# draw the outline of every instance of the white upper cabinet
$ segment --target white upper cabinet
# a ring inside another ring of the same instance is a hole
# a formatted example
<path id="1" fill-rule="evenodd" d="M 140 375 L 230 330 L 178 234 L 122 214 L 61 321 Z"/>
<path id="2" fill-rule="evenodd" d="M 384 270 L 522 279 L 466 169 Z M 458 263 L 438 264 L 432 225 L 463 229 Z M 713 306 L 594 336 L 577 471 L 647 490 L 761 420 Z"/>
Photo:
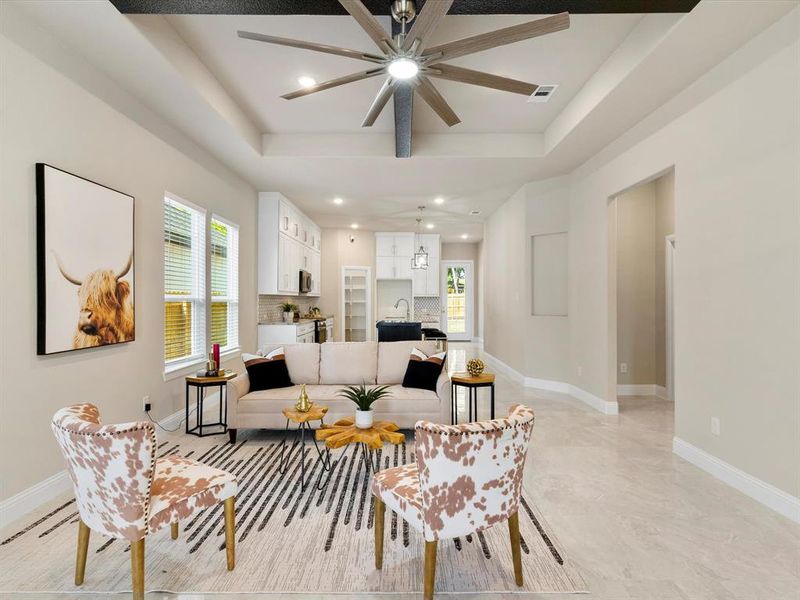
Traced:
<path id="1" fill-rule="evenodd" d="M 376 279 L 412 279 L 413 273 L 411 266 L 414 250 L 414 233 L 377 232 L 376 237 Z"/>
<path id="2" fill-rule="evenodd" d="M 258 294 L 299 294 L 299 270 L 310 271 L 312 280 L 312 289 L 308 296 L 319 296 L 321 275 L 321 235 L 320 228 L 300 211 L 287 199 L 277 192 L 261 192 L 259 196 L 258 227 Z"/>
<path id="3" fill-rule="evenodd" d="M 439 296 L 439 289 L 440 257 L 441 253 L 440 246 L 440 236 L 437 234 L 416 234 L 414 244 L 414 252 L 419 252 L 420 246 L 428 255 L 428 269 L 413 269 L 413 292 L 414 296 Z"/>

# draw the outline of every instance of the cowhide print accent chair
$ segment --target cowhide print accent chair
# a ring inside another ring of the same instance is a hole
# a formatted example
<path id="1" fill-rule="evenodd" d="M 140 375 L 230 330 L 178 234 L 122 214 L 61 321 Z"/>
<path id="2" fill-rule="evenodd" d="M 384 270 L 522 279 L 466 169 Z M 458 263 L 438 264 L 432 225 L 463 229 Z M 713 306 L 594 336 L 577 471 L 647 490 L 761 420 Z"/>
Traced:
<path id="1" fill-rule="evenodd" d="M 449 539 L 477 532 L 506 521 L 509 528 L 515 580 L 518 587 L 523 584 L 518 513 L 524 466 L 534 422 L 534 411 L 523 405 L 514 405 L 506 418 L 456 425 L 439 425 L 424 421 L 417 422 L 415 429 L 415 448 L 416 462 L 380 471 L 374 475 L 371 489 L 375 499 L 375 566 L 382 569 L 384 516 L 387 505 L 423 534 L 425 541 L 424 598 L 430 600 L 433 596 L 438 539 Z"/>
<path id="2" fill-rule="evenodd" d="M 130 546 L 133 599 L 140 600 L 144 597 L 144 538 L 170 523 L 172 539 L 178 538 L 178 524 L 200 510 L 224 502 L 225 537 L 228 570 L 233 570 L 235 563 L 235 497 L 238 483 L 233 475 L 192 460 L 176 456 L 156 458 L 157 448 L 155 428 L 151 422 L 136 422 L 114 425 L 102 425 L 98 408 L 90 403 L 60 409 L 53 417 L 52 428 L 67 463 L 80 515 L 75 580 L 75 585 L 82 585 L 84 578 L 90 530 L 113 538 L 129 540 Z"/>

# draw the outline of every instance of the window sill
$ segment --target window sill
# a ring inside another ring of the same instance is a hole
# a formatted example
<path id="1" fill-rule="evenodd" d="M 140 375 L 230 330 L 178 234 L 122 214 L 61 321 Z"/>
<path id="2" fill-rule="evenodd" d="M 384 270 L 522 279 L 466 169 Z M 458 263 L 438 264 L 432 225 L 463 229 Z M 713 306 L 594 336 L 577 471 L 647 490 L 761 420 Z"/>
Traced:
<path id="1" fill-rule="evenodd" d="M 197 358 L 186 361 L 171 364 L 165 367 L 163 375 L 164 381 L 168 381 L 195 374 L 201 367 L 205 365 L 205 358 Z"/>
<path id="2" fill-rule="evenodd" d="M 187 376 L 188 375 L 193 375 L 199 370 L 205 366 L 205 358 L 196 358 L 176 363 L 166 366 L 163 375 L 164 381 L 169 381 Z M 241 347 L 235 347 L 220 353 L 220 358 L 221 362 L 238 356 L 241 352 Z"/>

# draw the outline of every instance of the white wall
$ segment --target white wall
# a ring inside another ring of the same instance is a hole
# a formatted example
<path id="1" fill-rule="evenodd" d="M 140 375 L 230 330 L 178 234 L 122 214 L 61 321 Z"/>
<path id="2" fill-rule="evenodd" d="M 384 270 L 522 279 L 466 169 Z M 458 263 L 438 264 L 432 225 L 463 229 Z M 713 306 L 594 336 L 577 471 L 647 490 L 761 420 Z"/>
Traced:
<path id="1" fill-rule="evenodd" d="M 559 379 L 609 401 L 616 395 L 616 358 L 611 351 L 616 334 L 616 307 L 609 304 L 609 284 L 616 285 L 609 267 L 609 200 L 623 191 L 674 169 L 676 253 L 675 294 L 675 353 L 676 436 L 731 465 L 794 496 L 800 496 L 800 320 L 797 313 L 800 306 L 800 85 L 800 52 L 796 10 L 719 66 L 723 77 L 734 71 L 741 76 L 657 131 L 626 150 L 603 150 L 551 193 L 560 194 L 569 208 L 569 330 L 566 360 L 560 361 L 551 355 L 536 356 L 526 365 L 524 335 L 515 330 L 521 298 L 515 296 L 520 276 L 525 276 L 525 248 L 526 188 L 519 190 L 487 221 L 485 245 L 486 263 L 503 267 L 487 270 L 484 294 L 487 350 L 530 378 L 552 371 L 562 374 Z M 721 419 L 721 436 L 710 434 L 710 417 Z M 543 209 L 551 218 L 557 218 L 564 206 Z M 718 75 L 713 71 L 697 85 L 712 85 Z M 531 336 L 529 345 L 537 345 L 540 340 Z"/>
<path id="2" fill-rule="evenodd" d="M 656 284 L 655 280 L 656 250 L 655 226 L 656 204 L 655 182 L 649 182 L 620 194 L 612 203 L 610 218 L 616 219 L 617 285 L 617 378 L 617 384 L 654 384 L 656 375 Z M 622 364 L 627 365 L 627 372 L 622 372 Z"/>
<path id="3" fill-rule="evenodd" d="M 0 187 L 3 259 L 0 263 L 2 335 L 0 402 L 0 499 L 5 499 L 65 468 L 49 426 L 51 416 L 59 407 L 84 401 L 98 404 L 105 422 L 120 422 L 143 419 L 142 396 L 150 395 L 155 418 L 162 418 L 183 408 L 183 379 L 163 380 L 163 193 L 170 191 L 240 224 L 240 340 L 243 347 L 254 347 L 256 330 L 255 253 L 256 192 L 217 164 L 214 173 L 175 149 L 7 38 L 7 24 L 0 39 L 2 96 Z M 135 196 L 136 341 L 122 345 L 45 357 L 36 356 L 36 215 L 34 163 L 45 162 Z M 242 368 L 238 357 L 224 366 Z"/>
<path id="4" fill-rule="evenodd" d="M 800 239 L 798 228 L 800 101 L 797 73 L 800 48 L 796 41 L 638 145 L 590 173 L 576 177 L 571 189 L 573 283 L 580 291 L 572 295 L 571 345 L 573 365 L 584 364 L 584 378 L 572 382 L 597 395 L 605 395 L 610 377 L 607 367 L 607 295 L 596 291 L 607 289 L 605 207 L 611 195 L 675 165 L 675 225 L 677 245 L 675 283 L 676 435 L 725 461 L 796 496 L 800 494 L 800 438 L 798 434 L 798 391 L 800 387 L 800 336 L 798 270 Z M 710 434 L 710 417 L 720 417 L 722 436 Z M 751 94 L 753 89 L 769 89 L 769 94 Z"/>
<path id="5" fill-rule="evenodd" d="M 484 342 L 485 350 L 519 372 L 524 372 L 526 368 L 525 351 L 526 341 L 521 325 L 526 318 L 527 297 L 528 291 L 526 261 L 526 215 L 527 205 L 526 190 L 524 186 L 493 213 L 486 224 L 483 248 L 483 261 L 485 265 L 483 282 Z"/>

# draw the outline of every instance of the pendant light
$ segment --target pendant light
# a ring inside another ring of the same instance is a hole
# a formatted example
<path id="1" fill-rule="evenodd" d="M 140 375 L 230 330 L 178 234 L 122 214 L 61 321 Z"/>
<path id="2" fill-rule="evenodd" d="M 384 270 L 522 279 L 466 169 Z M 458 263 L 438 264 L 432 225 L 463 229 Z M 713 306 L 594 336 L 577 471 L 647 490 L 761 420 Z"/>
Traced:
<path id="1" fill-rule="evenodd" d="M 411 269 L 418 269 L 427 270 L 428 266 L 428 254 L 421 244 L 417 253 L 416 251 L 411 262 L 412 262 Z M 421 234 L 422 215 L 425 208 L 424 206 L 418 206 L 419 215 L 416 219 L 416 230 L 417 235 Z"/>

